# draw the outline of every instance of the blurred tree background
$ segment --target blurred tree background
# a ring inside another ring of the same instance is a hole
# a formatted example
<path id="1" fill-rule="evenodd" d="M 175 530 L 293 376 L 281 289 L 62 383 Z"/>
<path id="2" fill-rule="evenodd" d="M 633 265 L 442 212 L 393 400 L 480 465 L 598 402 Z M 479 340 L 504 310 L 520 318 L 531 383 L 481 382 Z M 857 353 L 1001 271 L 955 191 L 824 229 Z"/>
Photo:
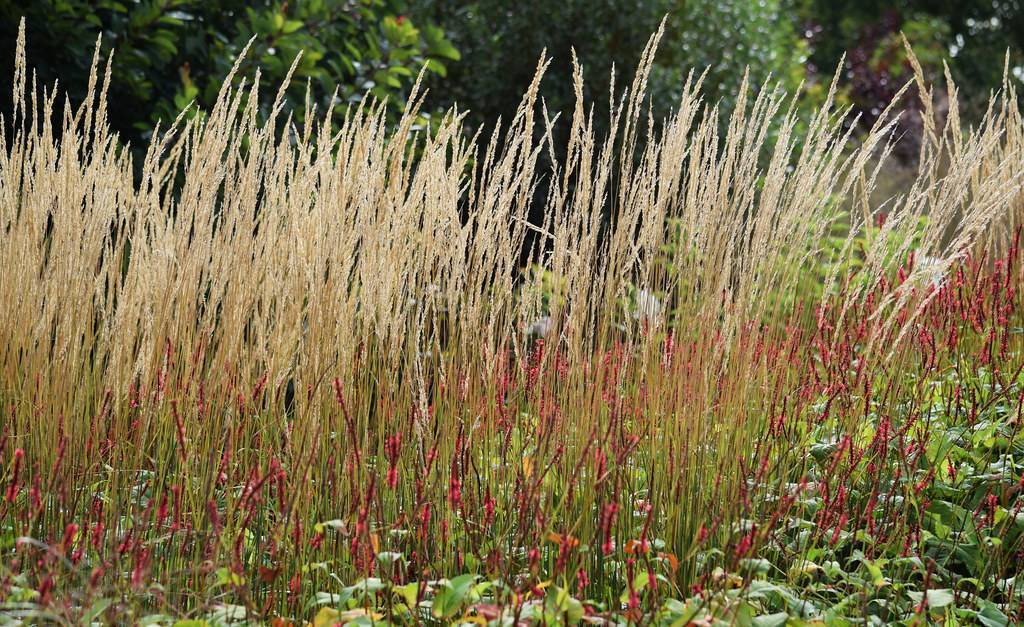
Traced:
<path id="1" fill-rule="evenodd" d="M 597 130 L 607 128 L 607 94 L 613 66 L 619 88 L 626 86 L 647 38 L 667 15 L 666 32 L 651 79 L 652 109 L 659 118 L 669 110 L 689 68 L 708 69 L 706 95 L 728 114 L 746 67 L 754 90 L 770 76 L 791 91 L 804 84 L 810 105 L 819 101 L 845 51 L 841 95 L 869 124 L 911 75 L 899 33 L 906 33 L 932 77 L 941 77 L 943 60 L 948 62 L 968 105 L 966 119 L 987 100 L 990 90 L 999 86 L 1008 49 L 1013 80 L 1024 78 L 1024 14 L 1019 0 L 571 0 L 246 0 L 0 0 L 0 112 L 9 115 L 14 43 L 20 18 L 27 19 L 29 62 L 36 71 L 40 88 L 59 78 L 75 103 L 84 98 L 95 39 L 102 34 L 102 56 L 115 49 L 110 120 L 123 139 L 143 146 L 157 119 L 171 119 L 191 101 L 208 108 L 235 58 L 252 36 L 256 39 L 239 75 L 251 78 L 255 67 L 261 67 L 263 84 L 277 87 L 299 51 L 305 51 L 287 95 L 292 106 L 301 111 L 307 87 L 320 110 L 333 103 L 338 115 L 367 94 L 387 100 L 393 113 L 401 111 L 419 69 L 428 68 L 427 117 L 457 103 L 475 129 L 492 127 L 500 115 L 509 120 L 544 48 L 555 59 L 541 90 L 549 111 L 572 111 L 571 50 L 574 45 L 584 67 L 588 97 L 594 100 Z"/>
<path id="2" fill-rule="evenodd" d="M 446 78 L 432 77 L 431 83 L 442 105 L 457 103 L 471 111 L 470 120 L 477 125 L 488 125 L 502 115 L 507 121 L 514 111 L 544 49 L 553 59 L 541 92 L 550 111 L 572 112 L 573 98 L 571 52 L 574 48 L 584 69 L 586 96 L 595 104 L 595 126 L 599 133 L 606 130 L 610 77 L 614 67 L 618 91 L 628 87 L 643 47 L 665 16 L 667 29 L 659 48 L 649 88 L 656 117 L 661 118 L 674 103 L 690 69 L 709 70 L 704 89 L 708 99 L 730 112 L 745 70 L 749 66 L 752 82 L 759 84 L 772 73 L 789 89 L 795 89 L 803 78 L 808 49 L 784 0 L 735 1 L 637 0 L 565 0 L 555 3 L 542 0 L 503 1 L 417 0 L 415 12 L 443 24 L 464 59 L 450 68 Z"/>

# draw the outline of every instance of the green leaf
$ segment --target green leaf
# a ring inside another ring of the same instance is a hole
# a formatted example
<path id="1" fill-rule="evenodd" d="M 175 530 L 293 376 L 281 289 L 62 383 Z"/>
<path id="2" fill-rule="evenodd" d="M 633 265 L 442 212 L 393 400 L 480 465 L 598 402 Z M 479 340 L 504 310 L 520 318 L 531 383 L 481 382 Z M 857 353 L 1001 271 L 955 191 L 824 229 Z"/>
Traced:
<path id="1" fill-rule="evenodd" d="M 889 582 L 883 575 L 882 569 L 878 563 L 868 560 L 864 560 L 862 563 L 868 571 L 872 584 L 877 588 L 883 587 L 889 584 Z"/>
<path id="2" fill-rule="evenodd" d="M 581 602 L 573 597 L 566 589 L 558 587 L 552 587 L 549 591 L 547 598 L 548 606 L 561 618 L 567 618 L 567 624 L 576 624 L 582 619 L 585 614 L 584 608 Z"/>
<path id="3" fill-rule="evenodd" d="M 447 76 L 447 69 L 445 65 L 439 61 L 435 59 L 429 59 L 426 63 L 426 68 L 430 71 L 435 73 L 442 77 L 442 78 Z"/>
<path id="4" fill-rule="evenodd" d="M 771 567 L 771 563 L 767 559 L 759 558 L 746 558 L 740 560 L 739 565 L 741 569 L 746 572 L 761 575 L 768 573 Z"/>
<path id="5" fill-rule="evenodd" d="M 387 567 L 397 563 L 405 564 L 407 562 L 404 556 L 401 552 L 383 551 L 377 554 L 376 559 L 382 566 Z"/>
<path id="6" fill-rule="evenodd" d="M 337 607 L 351 597 L 351 588 L 345 588 L 350 592 L 346 595 L 319 591 L 315 593 L 312 599 L 306 605 L 307 610 L 313 607 L 322 606 L 332 606 Z"/>
<path id="7" fill-rule="evenodd" d="M 976 615 L 979 622 L 986 627 L 1004 627 L 1010 624 L 1009 619 L 994 603 L 982 600 L 978 602 L 981 609 Z"/>
<path id="8" fill-rule="evenodd" d="M 776 613 L 754 617 L 751 622 L 754 627 L 780 627 L 786 624 L 789 618 L 788 613 L 784 612 Z"/>
<path id="9" fill-rule="evenodd" d="M 478 579 L 479 575 L 467 574 L 456 577 L 445 583 L 443 589 L 436 594 L 433 602 L 432 613 L 437 618 L 448 618 L 454 615 L 464 603 L 469 592 Z"/>
<path id="10" fill-rule="evenodd" d="M 245 585 L 245 578 L 226 567 L 220 567 L 215 573 L 216 578 L 215 587 L 231 586 L 234 587 Z"/>
<path id="11" fill-rule="evenodd" d="M 401 87 L 401 82 L 395 77 L 385 70 L 379 70 L 374 73 L 373 78 L 378 85 L 386 85 L 397 89 Z"/>
<path id="12" fill-rule="evenodd" d="M 955 601 L 955 597 L 950 589 L 930 589 L 926 591 L 927 602 L 930 609 L 938 609 L 952 605 Z M 915 603 L 919 603 L 925 598 L 925 594 L 915 591 L 911 591 L 907 593 Z"/>
<path id="13" fill-rule="evenodd" d="M 443 57 L 455 61 L 461 60 L 461 55 L 451 42 L 445 38 L 443 29 L 432 25 L 427 25 L 423 27 L 423 35 L 427 45 L 427 51 L 430 55 Z"/>
<path id="14" fill-rule="evenodd" d="M 415 608 L 417 599 L 419 586 L 418 582 L 411 582 L 401 586 L 395 586 L 391 589 L 402 598 L 406 605 L 410 608 Z"/>
<path id="15" fill-rule="evenodd" d="M 358 592 L 360 596 L 355 598 L 364 598 L 372 594 L 375 594 L 387 589 L 388 585 L 379 578 L 371 577 L 359 581 L 352 586 L 353 596 Z"/>
<path id="16" fill-rule="evenodd" d="M 215 625 L 230 624 L 236 624 L 245 620 L 247 616 L 247 609 L 243 606 L 231 604 L 224 604 L 216 607 L 214 611 L 209 615 L 210 619 Z"/>

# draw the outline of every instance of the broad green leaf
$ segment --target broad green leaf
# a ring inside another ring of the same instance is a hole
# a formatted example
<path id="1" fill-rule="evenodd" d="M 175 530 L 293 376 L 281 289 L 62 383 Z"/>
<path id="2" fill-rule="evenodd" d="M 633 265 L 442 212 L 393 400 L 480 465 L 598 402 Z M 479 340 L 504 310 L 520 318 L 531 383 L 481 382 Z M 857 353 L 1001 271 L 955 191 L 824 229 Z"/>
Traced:
<path id="1" fill-rule="evenodd" d="M 426 64 L 427 70 L 437 74 L 442 77 L 447 77 L 447 68 L 443 63 L 436 59 L 429 59 Z"/>
<path id="2" fill-rule="evenodd" d="M 926 596 L 929 609 L 939 609 L 951 605 L 955 602 L 955 597 L 950 589 L 930 589 L 924 594 L 917 591 L 911 591 L 907 593 L 915 603 L 920 603 Z"/>
<path id="3" fill-rule="evenodd" d="M 1004 627 L 1010 624 L 1009 619 L 995 604 L 988 601 L 979 601 L 980 609 L 976 615 L 979 622 L 986 627 Z"/>
<path id="4" fill-rule="evenodd" d="M 432 612 L 436 618 L 447 618 L 453 616 L 465 602 L 468 594 L 480 576 L 473 574 L 464 574 L 447 581 L 444 586 L 434 597 Z"/>
<path id="5" fill-rule="evenodd" d="M 395 586 L 391 589 L 402 598 L 406 605 L 410 608 L 415 608 L 419 585 L 418 582 L 411 582 L 401 586 Z"/>
<path id="6" fill-rule="evenodd" d="M 782 612 L 754 617 L 750 623 L 755 627 L 780 627 L 786 624 L 789 618 L 788 612 Z"/>

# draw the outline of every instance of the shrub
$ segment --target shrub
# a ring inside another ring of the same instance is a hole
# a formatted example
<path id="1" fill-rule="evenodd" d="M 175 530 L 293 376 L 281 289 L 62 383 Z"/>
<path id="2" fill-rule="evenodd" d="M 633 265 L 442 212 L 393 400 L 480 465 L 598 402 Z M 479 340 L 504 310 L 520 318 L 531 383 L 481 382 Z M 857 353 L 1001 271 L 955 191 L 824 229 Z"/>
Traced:
<path id="1" fill-rule="evenodd" d="M 392 113 L 400 112 L 415 78 L 425 64 L 429 72 L 444 73 L 446 64 L 460 56 L 437 25 L 413 22 L 399 0 L 307 0 L 300 2 L 217 0 L 145 0 L 140 2 L 45 0 L 16 6 L 3 4 L 0 13 L 0 40 L 14 41 L 14 27 L 23 16 L 34 36 L 31 53 L 41 85 L 60 79 L 61 88 L 76 102 L 83 102 L 90 88 L 90 72 L 97 62 L 84 55 L 101 36 L 99 55 L 104 58 L 118 49 L 118 61 L 111 66 L 109 109 L 111 127 L 135 146 L 140 160 L 158 119 L 166 125 L 193 101 L 205 110 L 212 107 L 235 58 L 250 44 L 239 76 L 250 79 L 258 66 L 263 81 L 276 85 L 291 79 L 285 94 L 287 104 L 301 123 L 307 96 L 321 112 L 332 106 L 339 118 L 350 105 L 369 95 L 388 103 Z M 7 66 L 0 87 L 5 94 L 11 91 Z M 269 116 L 266 102 L 259 112 Z"/>

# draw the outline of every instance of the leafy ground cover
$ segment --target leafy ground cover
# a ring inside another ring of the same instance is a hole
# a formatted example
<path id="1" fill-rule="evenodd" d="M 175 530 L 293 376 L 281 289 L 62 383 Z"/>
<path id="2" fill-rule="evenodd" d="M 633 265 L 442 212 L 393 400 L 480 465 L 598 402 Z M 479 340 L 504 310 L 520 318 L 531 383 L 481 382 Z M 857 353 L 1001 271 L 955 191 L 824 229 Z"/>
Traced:
<path id="1" fill-rule="evenodd" d="M 954 108 L 943 125 L 928 123 L 917 179 L 905 193 L 878 207 L 868 203 L 879 165 L 894 147 L 889 117 L 853 145 L 843 113 L 826 103 L 798 142 L 791 133 L 800 110 L 767 85 L 748 101 L 746 85 L 725 128 L 691 76 L 678 111 L 657 133 L 644 117 L 644 84 L 656 35 L 626 98 L 612 103 L 615 137 L 593 136 L 578 70 L 566 162 L 553 168 L 545 224 L 528 224 L 537 157 L 554 140 L 534 85 L 506 130 L 479 147 L 452 114 L 428 138 L 415 135 L 416 99 L 392 133 L 383 107 L 367 103 L 340 127 L 259 118 L 259 88 L 225 89 L 207 115 L 184 117 L 149 148 L 138 186 L 131 156 L 107 132 L 102 94 L 56 118 L 51 97 L 17 102 L 0 172 L 0 397 L 5 417 L 0 438 L 0 621 L 175 624 L 449 624 L 1010 624 L 1021 619 L 1024 452 L 1019 436 L 1024 388 L 1024 315 L 1020 309 L 1019 189 L 1024 130 L 1011 86 L 997 97 L 982 127 L 961 130 Z M 539 237 L 526 273 L 517 264 L 529 235 Z M 922 106 L 933 121 L 929 86 L 921 80 Z M 16 86 L 27 82 L 21 44 Z"/>

